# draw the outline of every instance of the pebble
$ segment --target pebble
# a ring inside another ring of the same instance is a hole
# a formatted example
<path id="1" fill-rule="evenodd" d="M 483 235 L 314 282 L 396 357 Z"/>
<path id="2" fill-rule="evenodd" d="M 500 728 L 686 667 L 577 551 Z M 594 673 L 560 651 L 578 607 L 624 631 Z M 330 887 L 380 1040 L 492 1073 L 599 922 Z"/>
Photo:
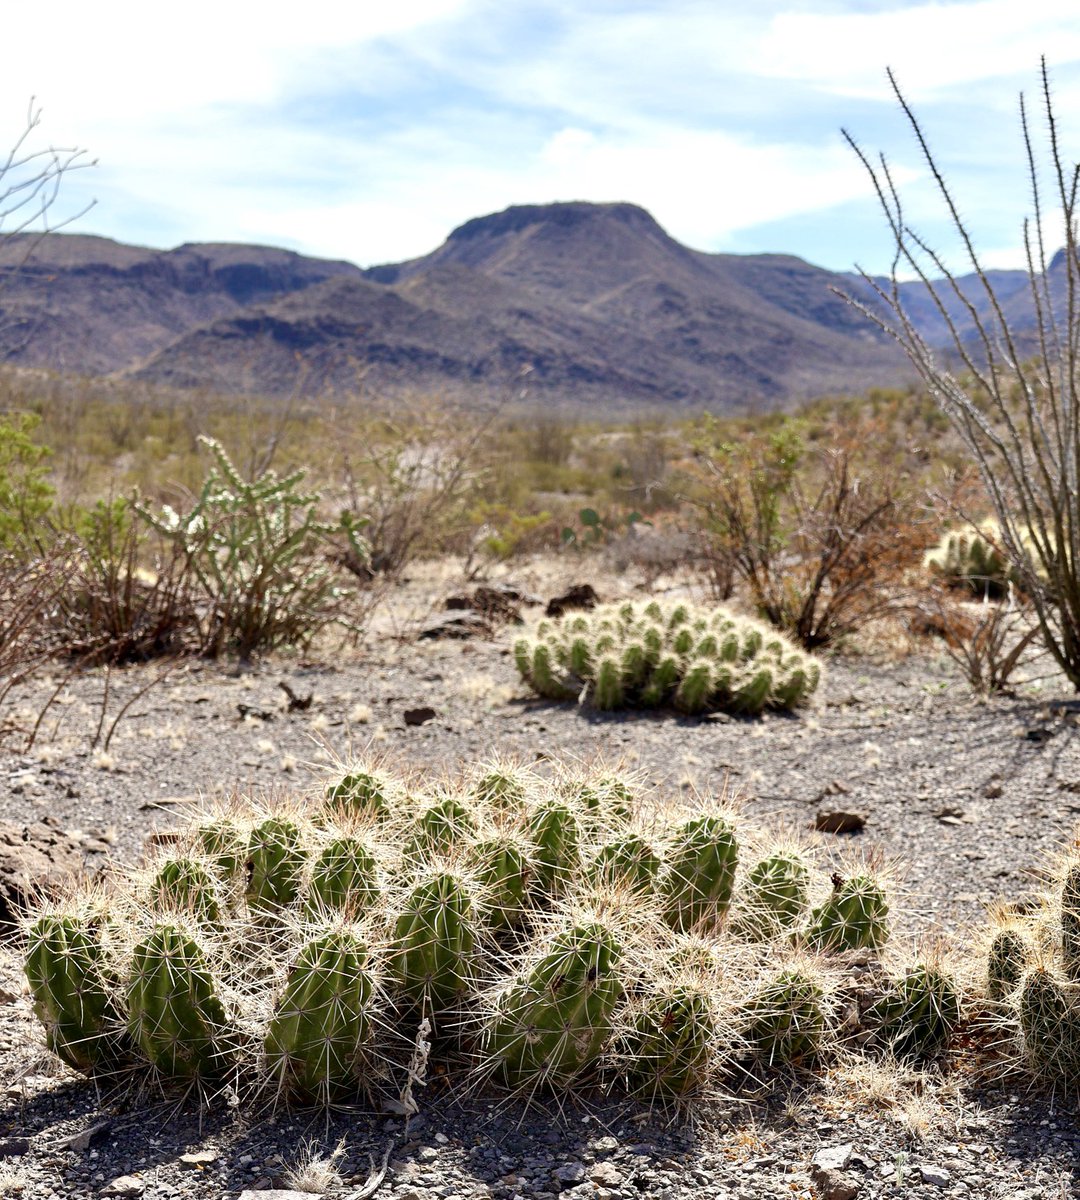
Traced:
<path id="1" fill-rule="evenodd" d="M 931 1164 L 919 1164 L 917 1169 L 923 1183 L 941 1188 L 947 1187 L 951 1181 L 951 1174 L 942 1167 Z"/>
<path id="2" fill-rule="evenodd" d="M 131 1175 L 126 1175 L 115 1178 L 106 1184 L 100 1191 L 100 1195 L 110 1197 L 135 1197 L 142 1196 L 145 1190 L 145 1183 L 141 1178 Z"/>

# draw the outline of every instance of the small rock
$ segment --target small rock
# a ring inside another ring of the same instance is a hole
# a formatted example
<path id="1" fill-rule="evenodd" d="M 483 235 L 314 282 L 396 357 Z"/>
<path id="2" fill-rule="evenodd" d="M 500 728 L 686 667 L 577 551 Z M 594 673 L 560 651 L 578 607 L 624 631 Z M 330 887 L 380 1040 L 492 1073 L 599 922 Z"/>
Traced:
<path id="1" fill-rule="evenodd" d="M 822 1170 L 843 1170 L 848 1164 L 851 1158 L 853 1150 L 853 1143 L 845 1143 L 836 1146 L 823 1148 L 814 1155 L 812 1161 L 813 1166 Z"/>
<path id="2" fill-rule="evenodd" d="M 195 1168 L 202 1168 L 216 1161 L 219 1156 L 218 1152 L 213 1150 L 205 1150 L 182 1154 L 179 1159 L 182 1165 Z"/>
<path id="3" fill-rule="evenodd" d="M 424 1146 L 419 1149 L 417 1153 L 417 1159 L 421 1162 L 428 1163 L 434 1161 L 438 1156 L 438 1152 L 434 1147 Z"/>
<path id="4" fill-rule="evenodd" d="M 420 726 L 436 718 L 437 714 L 436 709 L 427 706 L 403 711 L 403 718 L 406 726 Z"/>
<path id="5" fill-rule="evenodd" d="M 22 1156 L 29 1152 L 30 1146 L 30 1138 L 22 1137 L 6 1137 L 0 1139 L 0 1158 Z"/>
<path id="6" fill-rule="evenodd" d="M 860 1180 L 840 1170 L 825 1169 L 815 1166 L 810 1174 L 821 1200 L 853 1200 L 860 1192 L 862 1185 Z"/>
<path id="7" fill-rule="evenodd" d="M 145 1182 L 136 1176 L 126 1175 L 114 1179 L 107 1183 L 101 1190 L 100 1195 L 114 1197 L 135 1197 L 142 1196 L 145 1190 Z"/>
<path id="8" fill-rule="evenodd" d="M 490 622 L 482 614 L 472 611 L 459 611 L 436 619 L 423 626 L 417 635 L 421 640 L 454 639 L 465 639 L 473 637 L 489 638 L 493 636 L 494 631 Z"/>
<path id="9" fill-rule="evenodd" d="M 866 817 L 861 814 L 851 812 L 839 811 L 828 812 L 824 811 L 819 811 L 815 819 L 815 829 L 820 832 L 834 833 L 838 834 L 855 833 L 862 831 L 866 824 Z"/>
<path id="10" fill-rule="evenodd" d="M 597 1139 L 589 1144 L 591 1149 L 597 1153 L 612 1153 L 618 1149 L 619 1143 L 615 1137 L 610 1135 L 606 1135 Z"/>
<path id="11" fill-rule="evenodd" d="M 584 1181 L 586 1170 L 585 1165 L 577 1161 L 557 1167 L 552 1173 L 553 1178 L 564 1188 L 571 1187 Z"/>
<path id="12" fill-rule="evenodd" d="M 603 1161 L 592 1166 L 588 1172 L 589 1179 L 596 1184 L 613 1188 L 619 1187 L 624 1180 L 621 1172 L 611 1161 Z"/>
<path id="13" fill-rule="evenodd" d="M 931 1164 L 921 1164 L 916 1167 L 923 1183 L 941 1188 L 947 1187 L 951 1180 L 950 1174 L 945 1168 Z"/>
<path id="14" fill-rule="evenodd" d="M 573 585 L 563 594 L 548 601 L 545 611 L 545 615 L 551 618 L 561 617 L 568 609 L 593 609 L 599 601 L 598 595 L 589 583 Z"/>
<path id="15" fill-rule="evenodd" d="M 308 1192 L 301 1192 L 290 1189 L 265 1189 L 257 1190 L 247 1189 L 240 1193 L 238 1200 L 312 1200 L 312 1194 Z"/>

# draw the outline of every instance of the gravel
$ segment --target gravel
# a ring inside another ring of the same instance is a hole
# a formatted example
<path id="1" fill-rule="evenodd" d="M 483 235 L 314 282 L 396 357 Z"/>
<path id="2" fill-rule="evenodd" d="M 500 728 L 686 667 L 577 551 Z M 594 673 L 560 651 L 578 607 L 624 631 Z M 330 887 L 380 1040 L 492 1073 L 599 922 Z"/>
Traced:
<path id="1" fill-rule="evenodd" d="M 852 812 L 866 818 L 861 832 L 816 835 L 837 853 L 879 845 L 896 864 L 903 892 L 893 922 L 902 933 L 923 937 L 942 930 L 962 942 L 995 899 L 1017 900 L 1038 886 L 1037 873 L 1080 813 L 1080 709 L 1065 690 L 1031 688 L 1014 698 L 974 701 L 950 663 L 923 657 L 889 664 L 854 658 L 834 663 L 812 708 L 794 715 L 693 720 L 657 713 L 605 715 L 534 700 L 519 687 L 504 643 L 382 643 L 359 661 L 277 662 L 241 674 L 198 663 L 177 670 L 130 705 L 105 755 L 89 746 L 100 715 L 101 676 L 80 678 L 46 721 L 36 749 L 0 755 L 7 819 L 30 822 L 50 813 L 65 826 L 107 841 L 120 861 L 136 861 L 148 834 L 168 829 L 187 800 L 236 788 L 273 790 L 303 785 L 331 754 L 375 746 L 411 765 L 443 770 L 498 749 L 534 760 L 552 756 L 626 758 L 662 796 L 678 799 L 735 786 L 750 814 L 811 834 L 820 812 Z M 838 1066 L 822 1079 L 780 1080 L 769 1094 L 711 1098 L 680 1117 L 594 1097 L 526 1109 L 497 1095 L 455 1096 L 444 1080 L 431 1080 L 413 1120 L 358 1110 L 270 1115 L 221 1105 L 201 1115 L 173 1098 L 138 1092 L 104 1096 L 46 1054 L 20 978 L 16 948 L 10 940 L 0 956 L 0 1116 L 0 1193 L 41 1199 L 138 1194 L 150 1200 L 238 1197 L 287 1187 L 283 1175 L 309 1140 L 328 1156 L 343 1138 L 338 1196 L 357 1198 L 388 1153 L 387 1175 L 375 1195 L 402 1200 L 466 1197 L 708 1197 L 731 1200 L 828 1196 L 830 1180 L 860 1197 L 970 1197 L 1021 1200 L 1069 1195 L 1080 1139 L 1072 1114 L 1014 1079 L 982 1086 L 961 1072 L 875 1091 Z M 113 676 L 104 728 L 154 672 L 139 669 Z M 289 712 L 281 682 L 314 699 L 309 709 Z M 9 715 L 25 718 L 44 691 L 9 700 Z M 405 712 L 427 707 L 436 715 L 422 725 L 406 725 Z"/>

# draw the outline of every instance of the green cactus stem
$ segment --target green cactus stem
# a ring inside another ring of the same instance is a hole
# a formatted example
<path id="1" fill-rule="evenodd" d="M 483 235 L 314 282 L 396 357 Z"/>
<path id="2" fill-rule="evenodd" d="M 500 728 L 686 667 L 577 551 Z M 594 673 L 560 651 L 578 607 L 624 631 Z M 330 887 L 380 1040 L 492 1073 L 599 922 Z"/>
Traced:
<path id="1" fill-rule="evenodd" d="M 510 987 L 501 998 L 482 1039 L 488 1067 L 509 1086 L 533 1089 L 542 1086 L 557 1088 L 566 1087 L 594 1068 L 612 1033 L 612 1019 L 623 990 L 617 972 L 621 949 L 612 932 L 599 922 L 583 922 L 556 935 L 549 950 Z"/>
<path id="2" fill-rule="evenodd" d="M 459 1005 L 475 984 L 479 935 L 477 907 L 470 887 L 459 875 L 448 871 L 440 871 L 421 881 L 406 899 L 395 923 L 390 956 L 391 969 L 402 993 L 428 1015 L 435 1015 Z"/>
<path id="3" fill-rule="evenodd" d="M 248 845 L 248 879 L 246 892 L 249 908 L 253 913 L 274 914 L 294 904 L 300 895 L 307 856 L 302 832 L 298 824 L 290 819 L 281 817 L 268 817 L 251 830 Z"/>
<path id="4" fill-rule="evenodd" d="M 50 1050 L 75 1069 L 89 1075 L 110 1072 L 125 1060 L 128 1049 L 104 960 L 100 918 L 71 914 L 47 913 L 37 918 L 28 929 L 25 968 L 35 1014 L 43 1026 Z"/>
<path id="5" fill-rule="evenodd" d="M 833 876 L 833 891 L 823 904 L 813 910 L 809 927 L 804 936 L 805 944 L 813 949 L 826 952 L 838 952 L 865 949 L 877 950 L 884 946 L 888 936 L 886 919 L 889 909 L 886 894 L 880 882 L 868 873 L 857 873 L 849 877 Z"/>
<path id="6" fill-rule="evenodd" d="M 182 1080 L 207 1080 L 222 1076 L 229 1059 L 226 1014 L 205 956 L 193 937 L 176 925 L 160 925 L 132 951 L 130 979 L 127 992 L 128 1024 L 132 1038 L 149 1063 L 167 1078 Z"/>
<path id="7" fill-rule="evenodd" d="M 330 929 L 305 943 L 288 973 L 284 990 L 278 1000 L 263 1043 L 269 1077 L 282 1089 L 305 1100 L 327 1103 L 358 1091 L 362 1085 L 372 1037 L 371 1013 L 376 993 L 375 979 L 368 965 L 367 947 L 355 934 L 346 929 Z"/>
<path id="8" fill-rule="evenodd" d="M 380 892 L 376 860 L 363 841 L 355 837 L 344 836 L 331 841 L 322 849 L 313 865 L 307 893 L 307 910 L 311 917 L 338 913 L 354 919 L 368 911 L 378 899 Z"/>
<path id="9" fill-rule="evenodd" d="M 733 893 L 738 856 L 738 846 L 735 828 L 727 818 L 717 815 L 707 815 L 689 820 L 674 832 L 668 856 L 668 867 L 663 880 L 665 899 L 665 916 L 669 924 L 679 932 L 713 930 L 727 913 Z"/>

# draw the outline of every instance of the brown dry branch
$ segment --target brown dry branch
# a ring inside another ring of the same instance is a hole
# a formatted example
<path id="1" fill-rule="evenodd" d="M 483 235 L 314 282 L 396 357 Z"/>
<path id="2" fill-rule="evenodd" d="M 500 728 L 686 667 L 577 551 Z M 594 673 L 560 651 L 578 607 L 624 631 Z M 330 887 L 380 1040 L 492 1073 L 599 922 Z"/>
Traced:
<path id="1" fill-rule="evenodd" d="M 1076 220 L 1080 168 L 1065 164 L 1045 58 L 1041 67 L 1041 102 L 1047 125 L 1046 165 L 1037 161 L 1027 105 L 1021 95 L 1019 115 L 1027 180 L 1034 214 L 1023 226 L 1033 327 L 1028 333 L 1006 318 L 1004 306 L 976 252 L 972 235 L 920 124 L 891 72 L 887 75 L 933 181 L 974 282 L 967 286 L 908 221 L 886 156 L 871 159 L 845 130 L 845 137 L 868 172 L 894 241 L 891 275 L 885 283 L 862 273 L 875 301 L 850 300 L 902 346 L 978 468 L 1001 531 L 1002 542 L 1023 589 L 1030 598 L 1044 645 L 1075 688 L 1080 689 L 1080 368 L 1080 280 Z M 917 332 L 902 300 L 901 277 L 919 280 L 948 330 L 952 352 L 963 371 L 954 373 Z M 1052 235 L 1047 207 L 1061 210 L 1059 233 Z M 1050 262 L 1054 236 L 1062 249 Z M 1044 193 L 1043 172 L 1049 173 L 1049 199 Z"/>
<path id="2" fill-rule="evenodd" d="M 1039 627 L 1031 604 L 1018 590 L 1010 586 L 1004 600 L 986 598 L 979 602 L 962 602 L 943 587 L 930 588 L 919 600 L 911 626 L 938 636 L 946 653 L 963 671 L 966 679 L 976 694 L 987 695 L 1008 692 L 1015 673 L 1023 665 L 1029 665 L 1047 652 L 1035 644 L 1039 636 Z"/>

